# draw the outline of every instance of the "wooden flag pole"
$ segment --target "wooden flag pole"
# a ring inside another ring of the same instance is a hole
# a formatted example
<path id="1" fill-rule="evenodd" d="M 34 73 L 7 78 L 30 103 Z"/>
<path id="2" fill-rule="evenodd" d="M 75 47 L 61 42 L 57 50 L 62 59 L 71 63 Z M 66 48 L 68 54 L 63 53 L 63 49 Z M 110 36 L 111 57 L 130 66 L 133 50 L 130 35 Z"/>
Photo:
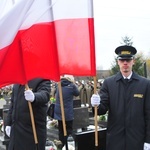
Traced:
<path id="1" fill-rule="evenodd" d="M 68 150 L 67 136 L 66 128 L 65 117 L 64 109 L 63 98 L 62 91 L 61 82 L 58 82 L 59 93 L 60 101 L 61 110 L 62 118 L 63 127 L 64 135 L 65 140 L 66 150 Z"/>
<path id="2" fill-rule="evenodd" d="M 36 129 L 35 125 L 33 112 L 31 102 L 28 101 L 28 103 L 30 114 L 32 126 L 33 132 L 35 143 L 37 146 L 38 144 L 38 139 L 37 138 Z M 26 83 L 25 86 L 26 90 L 29 90 L 29 87 Z M 37 150 L 38 150 L 38 145 L 37 147 Z"/>
<path id="3" fill-rule="evenodd" d="M 98 129 L 97 118 L 97 106 L 95 106 L 94 108 L 94 112 L 95 126 L 95 144 L 96 150 L 98 147 L 98 131 L 97 127 Z M 96 76 L 92 77 L 94 78 L 94 94 L 97 94 L 97 83 Z"/>

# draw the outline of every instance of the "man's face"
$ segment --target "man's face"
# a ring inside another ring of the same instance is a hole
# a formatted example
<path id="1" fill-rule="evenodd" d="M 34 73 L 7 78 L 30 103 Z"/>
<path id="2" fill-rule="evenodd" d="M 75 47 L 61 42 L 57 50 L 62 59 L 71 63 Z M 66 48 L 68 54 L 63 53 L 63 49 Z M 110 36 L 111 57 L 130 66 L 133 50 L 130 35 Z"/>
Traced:
<path id="1" fill-rule="evenodd" d="M 124 74 L 130 73 L 132 70 L 132 68 L 134 64 L 135 60 L 133 59 L 119 59 L 118 62 L 118 64 L 120 68 L 121 73 Z"/>

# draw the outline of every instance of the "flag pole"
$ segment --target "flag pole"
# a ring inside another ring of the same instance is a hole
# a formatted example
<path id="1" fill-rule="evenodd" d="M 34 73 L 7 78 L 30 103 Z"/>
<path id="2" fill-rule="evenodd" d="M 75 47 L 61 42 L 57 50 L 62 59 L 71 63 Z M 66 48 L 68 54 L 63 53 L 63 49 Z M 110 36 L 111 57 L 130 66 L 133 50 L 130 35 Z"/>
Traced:
<path id="1" fill-rule="evenodd" d="M 36 129 L 35 125 L 33 112 L 31 102 L 28 101 L 28 103 L 30 114 L 31 119 L 32 127 L 34 138 L 35 143 L 37 147 L 36 146 L 37 150 L 38 150 L 38 141 L 37 136 Z M 28 90 L 29 90 L 29 88 L 28 84 L 25 84 L 25 89 Z"/>
<path id="2" fill-rule="evenodd" d="M 65 119 L 64 106 L 63 102 L 63 98 L 62 91 L 61 82 L 58 82 L 59 93 L 60 101 L 61 110 L 62 118 L 63 127 L 64 135 L 65 142 L 66 148 L 66 150 L 68 150 L 67 136 L 66 128 Z"/>
<path id="3" fill-rule="evenodd" d="M 94 109 L 94 113 L 95 127 L 95 149 L 97 150 L 98 148 L 98 131 L 97 126 L 98 128 L 97 119 L 97 106 L 95 106 Z M 97 94 L 97 83 L 96 76 L 92 77 L 94 78 L 94 94 Z"/>

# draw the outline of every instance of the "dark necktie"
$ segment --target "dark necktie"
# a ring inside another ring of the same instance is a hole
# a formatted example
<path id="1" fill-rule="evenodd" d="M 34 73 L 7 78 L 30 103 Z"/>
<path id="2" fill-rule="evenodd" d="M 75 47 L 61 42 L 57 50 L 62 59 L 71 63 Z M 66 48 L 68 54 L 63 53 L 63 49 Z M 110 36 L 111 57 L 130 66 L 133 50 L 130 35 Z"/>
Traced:
<path id="1" fill-rule="evenodd" d="M 124 79 L 124 80 L 126 84 L 128 83 L 129 79 L 127 78 Z"/>

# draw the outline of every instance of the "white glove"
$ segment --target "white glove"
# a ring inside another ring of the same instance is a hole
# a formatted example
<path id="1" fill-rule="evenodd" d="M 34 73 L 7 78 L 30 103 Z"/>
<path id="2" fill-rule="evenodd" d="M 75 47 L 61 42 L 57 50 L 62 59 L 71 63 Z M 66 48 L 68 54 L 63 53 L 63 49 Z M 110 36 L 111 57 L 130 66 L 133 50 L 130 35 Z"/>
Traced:
<path id="1" fill-rule="evenodd" d="M 94 106 L 98 106 L 100 103 L 100 96 L 97 94 L 93 94 L 91 98 L 91 104 L 94 108 Z"/>
<path id="2" fill-rule="evenodd" d="M 5 131 L 7 136 L 10 137 L 11 127 L 12 126 L 6 126 Z"/>
<path id="3" fill-rule="evenodd" d="M 24 93 L 25 99 L 30 102 L 33 102 L 35 100 L 35 96 L 33 92 L 30 90 L 26 90 Z"/>
<path id="4" fill-rule="evenodd" d="M 150 143 L 144 143 L 144 147 L 143 150 L 150 150 Z"/>

